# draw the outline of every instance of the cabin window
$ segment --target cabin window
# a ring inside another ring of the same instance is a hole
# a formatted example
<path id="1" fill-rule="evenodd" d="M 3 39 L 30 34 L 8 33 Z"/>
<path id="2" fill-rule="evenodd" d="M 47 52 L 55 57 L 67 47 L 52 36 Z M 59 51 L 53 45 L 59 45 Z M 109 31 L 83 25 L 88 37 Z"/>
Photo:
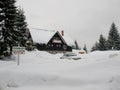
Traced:
<path id="1" fill-rule="evenodd" d="M 61 38 L 55 37 L 54 37 L 52 42 L 55 43 L 62 43 L 60 39 Z"/>
<path id="2" fill-rule="evenodd" d="M 63 45 L 63 49 L 66 50 L 67 48 L 67 46 L 65 45 Z"/>
<path id="3" fill-rule="evenodd" d="M 49 47 L 53 47 L 53 44 L 48 44 Z"/>
<path id="4" fill-rule="evenodd" d="M 62 46 L 60 44 L 56 44 L 56 47 L 60 48 Z"/>
<path id="5" fill-rule="evenodd" d="M 61 45 L 58 46 L 61 47 Z"/>

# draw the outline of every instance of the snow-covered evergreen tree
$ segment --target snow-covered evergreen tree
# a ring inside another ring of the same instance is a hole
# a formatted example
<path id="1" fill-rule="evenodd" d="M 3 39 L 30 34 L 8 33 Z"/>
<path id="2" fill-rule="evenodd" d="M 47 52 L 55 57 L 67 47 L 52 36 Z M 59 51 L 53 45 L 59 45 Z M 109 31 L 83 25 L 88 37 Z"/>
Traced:
<path id="1" fill-rule="evenodd" d="M 18 42 L 20 46 L 24 46 L 25 47 L 26 46 L 26 42 L 28 37 L 27 36 L 27 30 L 28 30 L 27 26 L 27 22 L 25 21 L 26 19 L 26 17 L 25 17 L 23 9 L 19 8 L 17 11 L 17 17 L 16 22 L 17 20 L 16 24 L 18 32 L 20 33 Z"/>
<path id="2" fill-rule="evenodd" d="M 97 41 L 93 47 L 92 47 L 91 51 L 94 51 L 99 50 L 99 43 Z"/>
<path id="3" fill-rule="evenodd" d="M 108 39 L 108 49 L 110 50 L 114 49 L 115 50 L 120 50 L 120 36 L 117 29 L 115 24 L 113 22 L 112 24 L 109 32 Z"/>
<path id="4" fill-rule="evenodd" d="M 78 43 L 76 39 L 74 43 L 75 43 L 75 49 L 80 49 Z"/>
<path id="5" fill-rule="evenodd" d="M 5 23 L 4 26 L 3 34 L 4 40 L 4 47 L 6 47 L 6 55 L 8 51 L 8 46 L 10 49 L 10 51 L 9 51 L 11 55 L 12 51 L 12 48 L 15 43 L 16 43 L 17 38 L 18 34 L 17 36 L 18 33 L 16 29 L 15 22 L 16 24 L 16 9 L 15 2 L 17 1 L 13 0 L 4 0 L 4 10 L 3 10 L 5 15 L 4 22 Z"/>
<path id="6" fill-rule="evenodd" d="M 29 31 L 27 27 L 27 23 L 25 22 L 25 18 L 24 13 L 22 9 L 18 9 L 18 11 L 16 5 L 15 7 L 16 0 L 0 0 L 0 54 L 4 54 L 4 56 L 10 54 L 8 55 L 12 54 L 12 48 L 15 44 L 16 45 L 20 44 L 21 46 L 25 46 L 25 45 L 27 38 L 28 35 L 26 35 L 26 29 L 28 33 L 28 31 Z"/>
<path id="7" fill-rule="evenodd" d="M 104 38 L 102 34 L 101 34 L 99 39 L 98 48 L 98 49 L 102 51 L 107 50 L 107 42 L 105 38 Z"/>
<path id="8" fill-rule="evenodd" d="M 4 21 L 4 11 L 3 13 L 4 8 L 4 4 L 3 1 L 5 0 L 0 0 L 0 56 L 3 55 L 4 49 L 4 44 L 3 33 Z"/>

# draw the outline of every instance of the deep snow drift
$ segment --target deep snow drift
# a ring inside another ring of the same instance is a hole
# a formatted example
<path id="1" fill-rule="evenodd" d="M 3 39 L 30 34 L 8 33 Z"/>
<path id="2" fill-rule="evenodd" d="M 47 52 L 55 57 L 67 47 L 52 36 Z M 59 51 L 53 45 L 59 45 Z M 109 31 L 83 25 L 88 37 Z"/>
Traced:
<path id="1" fill-rule="evenodd" d="M 61 54 L 50 54 L 46 52 L 38 51 L 33 51 L 31 52 L 27 52 L 23 55 L 20 55 L 20 64 L 18 67 L 16 63 L 17 57 L 18 56 L 13 56 L 11 61 L 9 60 L 6 61 L 0 60 L 0 90 L 120 90 L 120 51 L 96 51 L 85 55 L 81 55 L 82 59 L 78 60 L 76 60 L 58 59 L 63 55 Z"/>

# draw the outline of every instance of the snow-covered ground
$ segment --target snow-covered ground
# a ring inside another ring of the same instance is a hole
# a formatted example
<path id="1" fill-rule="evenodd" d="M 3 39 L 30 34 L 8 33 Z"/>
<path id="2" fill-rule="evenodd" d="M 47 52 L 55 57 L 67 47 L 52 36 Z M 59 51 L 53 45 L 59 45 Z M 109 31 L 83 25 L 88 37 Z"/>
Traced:
<path id="1" fill-rule="evenodd" d="M 38 51 L 34 51 L 30 52 L 26 52 L 24 55 L 20 55 L 20 64 L 18 67 L 16 61 L 17 60 L 17 56 L 13 56 L 12 59 L 14 60 L 5 60 L 7 61 L 0 60 L 0 90 L 120 90 L 120 51 L 96 51 L 85 55 L 81 55 L 82 59 L 78 60 L 76 60 L 58 59 L 63 55 L 61 54 L 50 54 L 46 52 Z"/>

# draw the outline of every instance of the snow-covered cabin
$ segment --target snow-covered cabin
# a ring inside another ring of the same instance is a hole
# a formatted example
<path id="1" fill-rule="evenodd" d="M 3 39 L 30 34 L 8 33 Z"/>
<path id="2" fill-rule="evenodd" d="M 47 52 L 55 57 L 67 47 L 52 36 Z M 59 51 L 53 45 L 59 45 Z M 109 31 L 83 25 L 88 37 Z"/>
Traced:
<path id="1" fill-rule="evenodd" d="M 30 32 L 33 42 L 36 46 L 38 50 L 54 51 L 72 51 L 72 46 L 74 45 L 74 41 L 68 37 L 68 35 L 65 36 L 64 31 L 61 32 L 63 33 L 59 33 L 59 31 L 54 31 L 39 29 L 30 29 Z"/>

